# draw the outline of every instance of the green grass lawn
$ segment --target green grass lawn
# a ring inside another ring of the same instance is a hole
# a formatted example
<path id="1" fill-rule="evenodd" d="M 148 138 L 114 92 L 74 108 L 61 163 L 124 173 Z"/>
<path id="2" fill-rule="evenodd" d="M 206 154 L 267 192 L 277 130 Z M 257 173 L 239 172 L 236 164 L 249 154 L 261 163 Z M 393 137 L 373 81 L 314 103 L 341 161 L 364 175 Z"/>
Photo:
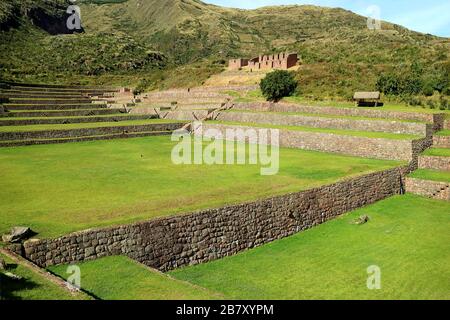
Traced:
<path id="1" fill-rule="evenodd" d="M 263 124 L 259 123 L 241 122 L 217 121 L 209 121 L 206 123 L 214 124 L 233 125 L 253 127 L 273 128 L 275 129 L 288 130 L 308 132 L 325 133 L 340 135 L 344 135 L 360 137 L 375 138 L 391 139 L 400 140 L 412 140 L 424 138 L 418 135 L 402 134 L 379 132 L 360 131 L 352 130 L 333 129 L 323 128 L 318 128 L 302 126 L 281 125 Z"/>
<path id="2" fill-rule="evenodd" d="M 409 175 L 411 178 L 415 178 L 419 179 L 436 181 L 445 182 L 450 182 L 450 171 L 441 171 L 424 169 L 420 169 L 415 171 Z"/>
<path id="3" fill-rule="evenodd" d="M 450 299 L 450 214 L 450 203 L 418 197 L 413 195 L 393 197 L 349 214 L 307 231 L 237 255 L 205 264 L 179 269 L 169 273 L 177 279 L 184 280 L 223 294 L 227 299 Z M 368 290 L 366 283 L 368 278 L 367 267 L 377 265 L 381 270 L 381 290 Z M 356 218 L 364 214 L 369 215 L 370 220 L 367 224 L 358 226 L 350 223 Z"/>
<path id="4" fill-rule="evenodd" d="M 443 130 L 441 131 L 440 131 L 434 134 L 441 136 L 450 136 L 450 130 Z"/>
<path id="5" fill-rule="evenodd" d="M 391 168 L 403 164 L 399 162 L 377 160 L 284 148 L 280 149 L 280 169 L 277 176 L 260 176 L 260 166 L 250 165 L 174 165 L 171 160 L 171 152 L 176 143 L 166 136 L 122 140 L 89 142 L 55 145 L 39 145 L 26 147 L 0 148 L 0 171 L 2 175 L 0 182 L 0 232 L 4 232 L 13 226 L 22 224 L 32 227 L 42 237 L 53 237 L 88 228 L 133 222 L 145 219 L 238 203 L 307 189 L 325 184 L 329 184 L 348 177 Z"/>
<path id="6" fill-rule="evenodd" d="M 423 155 L 430 156 L 449 157 L 450 157 L 450 148 L 429 148 L 431 149 L 427 149 L 423 154 Z"/>
<path id="7" fill-rule="evenodd" d="M 25 132 L 36 131 L 57 130 L 80 129 L 88 128 L 111 127 L 123 126 L 144 125 L 150 124 L 169 123 L 185 123 L 186 121 L 169 120 L 159 119 L 148 119 L 144 120 L 134 120 L 118 122 L 109 122 L 87 123 L 61 124 L 50 124 L 36 125 L 14 126 L 0 126 L 0 132 Z"/>
<path id="8" fill-rule="evenodd" d="M 8 271 L 23 278 L 20 280 L 13 280 L 5 276 L 0 270 L 0 300 L 83 300 L 88 298 L 85 294 L 79 293 L 73 295 L 65 289 L 60 287 L 46 279 L 41 275 L 34 272 L 25 266 L 17 264 L 7 257 L 0 254 L 0 258 L 4 259 L 8 265 Z"/>
<path id="9" fill-rule="evenodd" d="M 224 297 L 214 292 L 191 284 L 183 281 L 177 280 L 165 274 L 157 272 L 126 257 L 120 256 L 115 256 L 78 264 L 81 271 L 81 288 L 97 298 L 104 300 L 197 300 L 220 299 Z M 50 271 L 67 280 L 68 275 L 66 272 L 67 266 L 50 267 Z"/>

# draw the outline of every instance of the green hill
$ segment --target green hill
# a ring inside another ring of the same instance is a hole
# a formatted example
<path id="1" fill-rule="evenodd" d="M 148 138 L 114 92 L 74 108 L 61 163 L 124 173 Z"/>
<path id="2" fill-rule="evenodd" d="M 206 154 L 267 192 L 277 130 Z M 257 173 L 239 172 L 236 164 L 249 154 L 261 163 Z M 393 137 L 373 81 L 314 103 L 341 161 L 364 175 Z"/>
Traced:
<path id="1" fill-rule="evenodd" d="M 51 36 L 27 21 L 21 23 L 19 28 L 1 32 L 2 39 L 0 61 L 5 76 L 18 78 L 24 72 L 40 79 L 51 78 L 65 79 L 67 73 L 81 74 L 86 81 L 92 81 L 91 75 L 95 75 L 97 80 L 106 78 L 132 83 L 146 77 L 145 85 L 164 87 L 201 84 L 209 75 L 222 71 L 226 59 L 240 56 L 251 57 L 260 54 L 287 50 L 299 52 L 303 65 L 297 74 L 302 94 L 318 93 L 346 97 L 355 90 L 373 90 L 379 73 L 402 68 L 406 70 L 414 63 L 420 64 L 424 74 L 430 77 L 443 74 L 449 65 L 450 39 L 413 32 L 402 27 L 385 22 L 380 31 L 368 30 L 365 18 L 346 10 L 308 6 L 288 6 L 266 7 L 254 10 L 244 10 L 220 7 L 195 0 L 83 0 L 81 6 L 84 34 Z M 74 47 L 84 58 L 68 56 L 72 63 L 59 63 L 64 57 L 65 49 Z M 51 57 L 44 53 L 45 49 L 54 50 L 55 46 L 60 49 Z M 49 1 L 37 0 L 32 3 L 44 3 L 48 6 Z M 43 50 L 34 50 L 37 46 Z M 25 58 L 26 63 L 20 63 Z"/>

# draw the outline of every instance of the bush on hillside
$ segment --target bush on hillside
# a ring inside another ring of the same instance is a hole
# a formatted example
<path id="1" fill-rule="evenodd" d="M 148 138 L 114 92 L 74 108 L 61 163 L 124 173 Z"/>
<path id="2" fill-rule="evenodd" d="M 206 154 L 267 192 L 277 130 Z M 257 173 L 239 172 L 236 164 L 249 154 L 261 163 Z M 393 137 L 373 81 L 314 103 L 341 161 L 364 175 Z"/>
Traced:
<path id="1" fill-rule="evenodd" d="M 291 96 L 295 91 L 297 87 L 297 83 L 292 73 L 287 71 L 280 70 L 276 70 L 276 71 L 269 73 L 265 78 L 261 80 L 260 85 L 261 90 L 264 97 L 269 101 L 278 101 L 284 97 Z"/>

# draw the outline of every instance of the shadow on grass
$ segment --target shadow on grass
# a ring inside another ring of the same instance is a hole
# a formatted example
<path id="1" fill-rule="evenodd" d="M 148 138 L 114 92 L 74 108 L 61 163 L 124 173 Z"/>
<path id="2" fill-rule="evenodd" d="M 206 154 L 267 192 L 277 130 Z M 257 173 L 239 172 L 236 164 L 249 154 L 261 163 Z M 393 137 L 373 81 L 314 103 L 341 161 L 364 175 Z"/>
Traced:
<path id="1" fill-rule="evenodd" d="M 4 273 L 0 272 L 0 300 L 22 300 L 22 297 L 18 293 L 24 290 L 31 290 L 40 286 L 34 282 L 24 278 L 20 279 L 13 279 L 5 275 Z M 9 264 L 7 270 L 9 272 L 17 268 L 17 264 Z"/>

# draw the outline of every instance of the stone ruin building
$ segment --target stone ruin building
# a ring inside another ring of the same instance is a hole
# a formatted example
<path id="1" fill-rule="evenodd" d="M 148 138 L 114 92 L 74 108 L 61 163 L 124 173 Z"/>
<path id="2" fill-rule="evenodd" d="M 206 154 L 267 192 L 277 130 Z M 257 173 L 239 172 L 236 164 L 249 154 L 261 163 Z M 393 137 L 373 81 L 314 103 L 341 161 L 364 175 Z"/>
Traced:
<path id="1" fill-rule="evenodd" d="M 295 53 L 278 53 L 280 54 L 266 55 L 261 55 L 255 58 L 251 59 L 245 59 L 241 58 L 237 59 L 231 59 L 229 62 L 229 70 L 237 70 L 243 67 L 249 66 L 248 67 L 253 70 L 264 70 L 277 69 L 286 70 L 296 65 L 298 61 L 298 55 Z"/>

